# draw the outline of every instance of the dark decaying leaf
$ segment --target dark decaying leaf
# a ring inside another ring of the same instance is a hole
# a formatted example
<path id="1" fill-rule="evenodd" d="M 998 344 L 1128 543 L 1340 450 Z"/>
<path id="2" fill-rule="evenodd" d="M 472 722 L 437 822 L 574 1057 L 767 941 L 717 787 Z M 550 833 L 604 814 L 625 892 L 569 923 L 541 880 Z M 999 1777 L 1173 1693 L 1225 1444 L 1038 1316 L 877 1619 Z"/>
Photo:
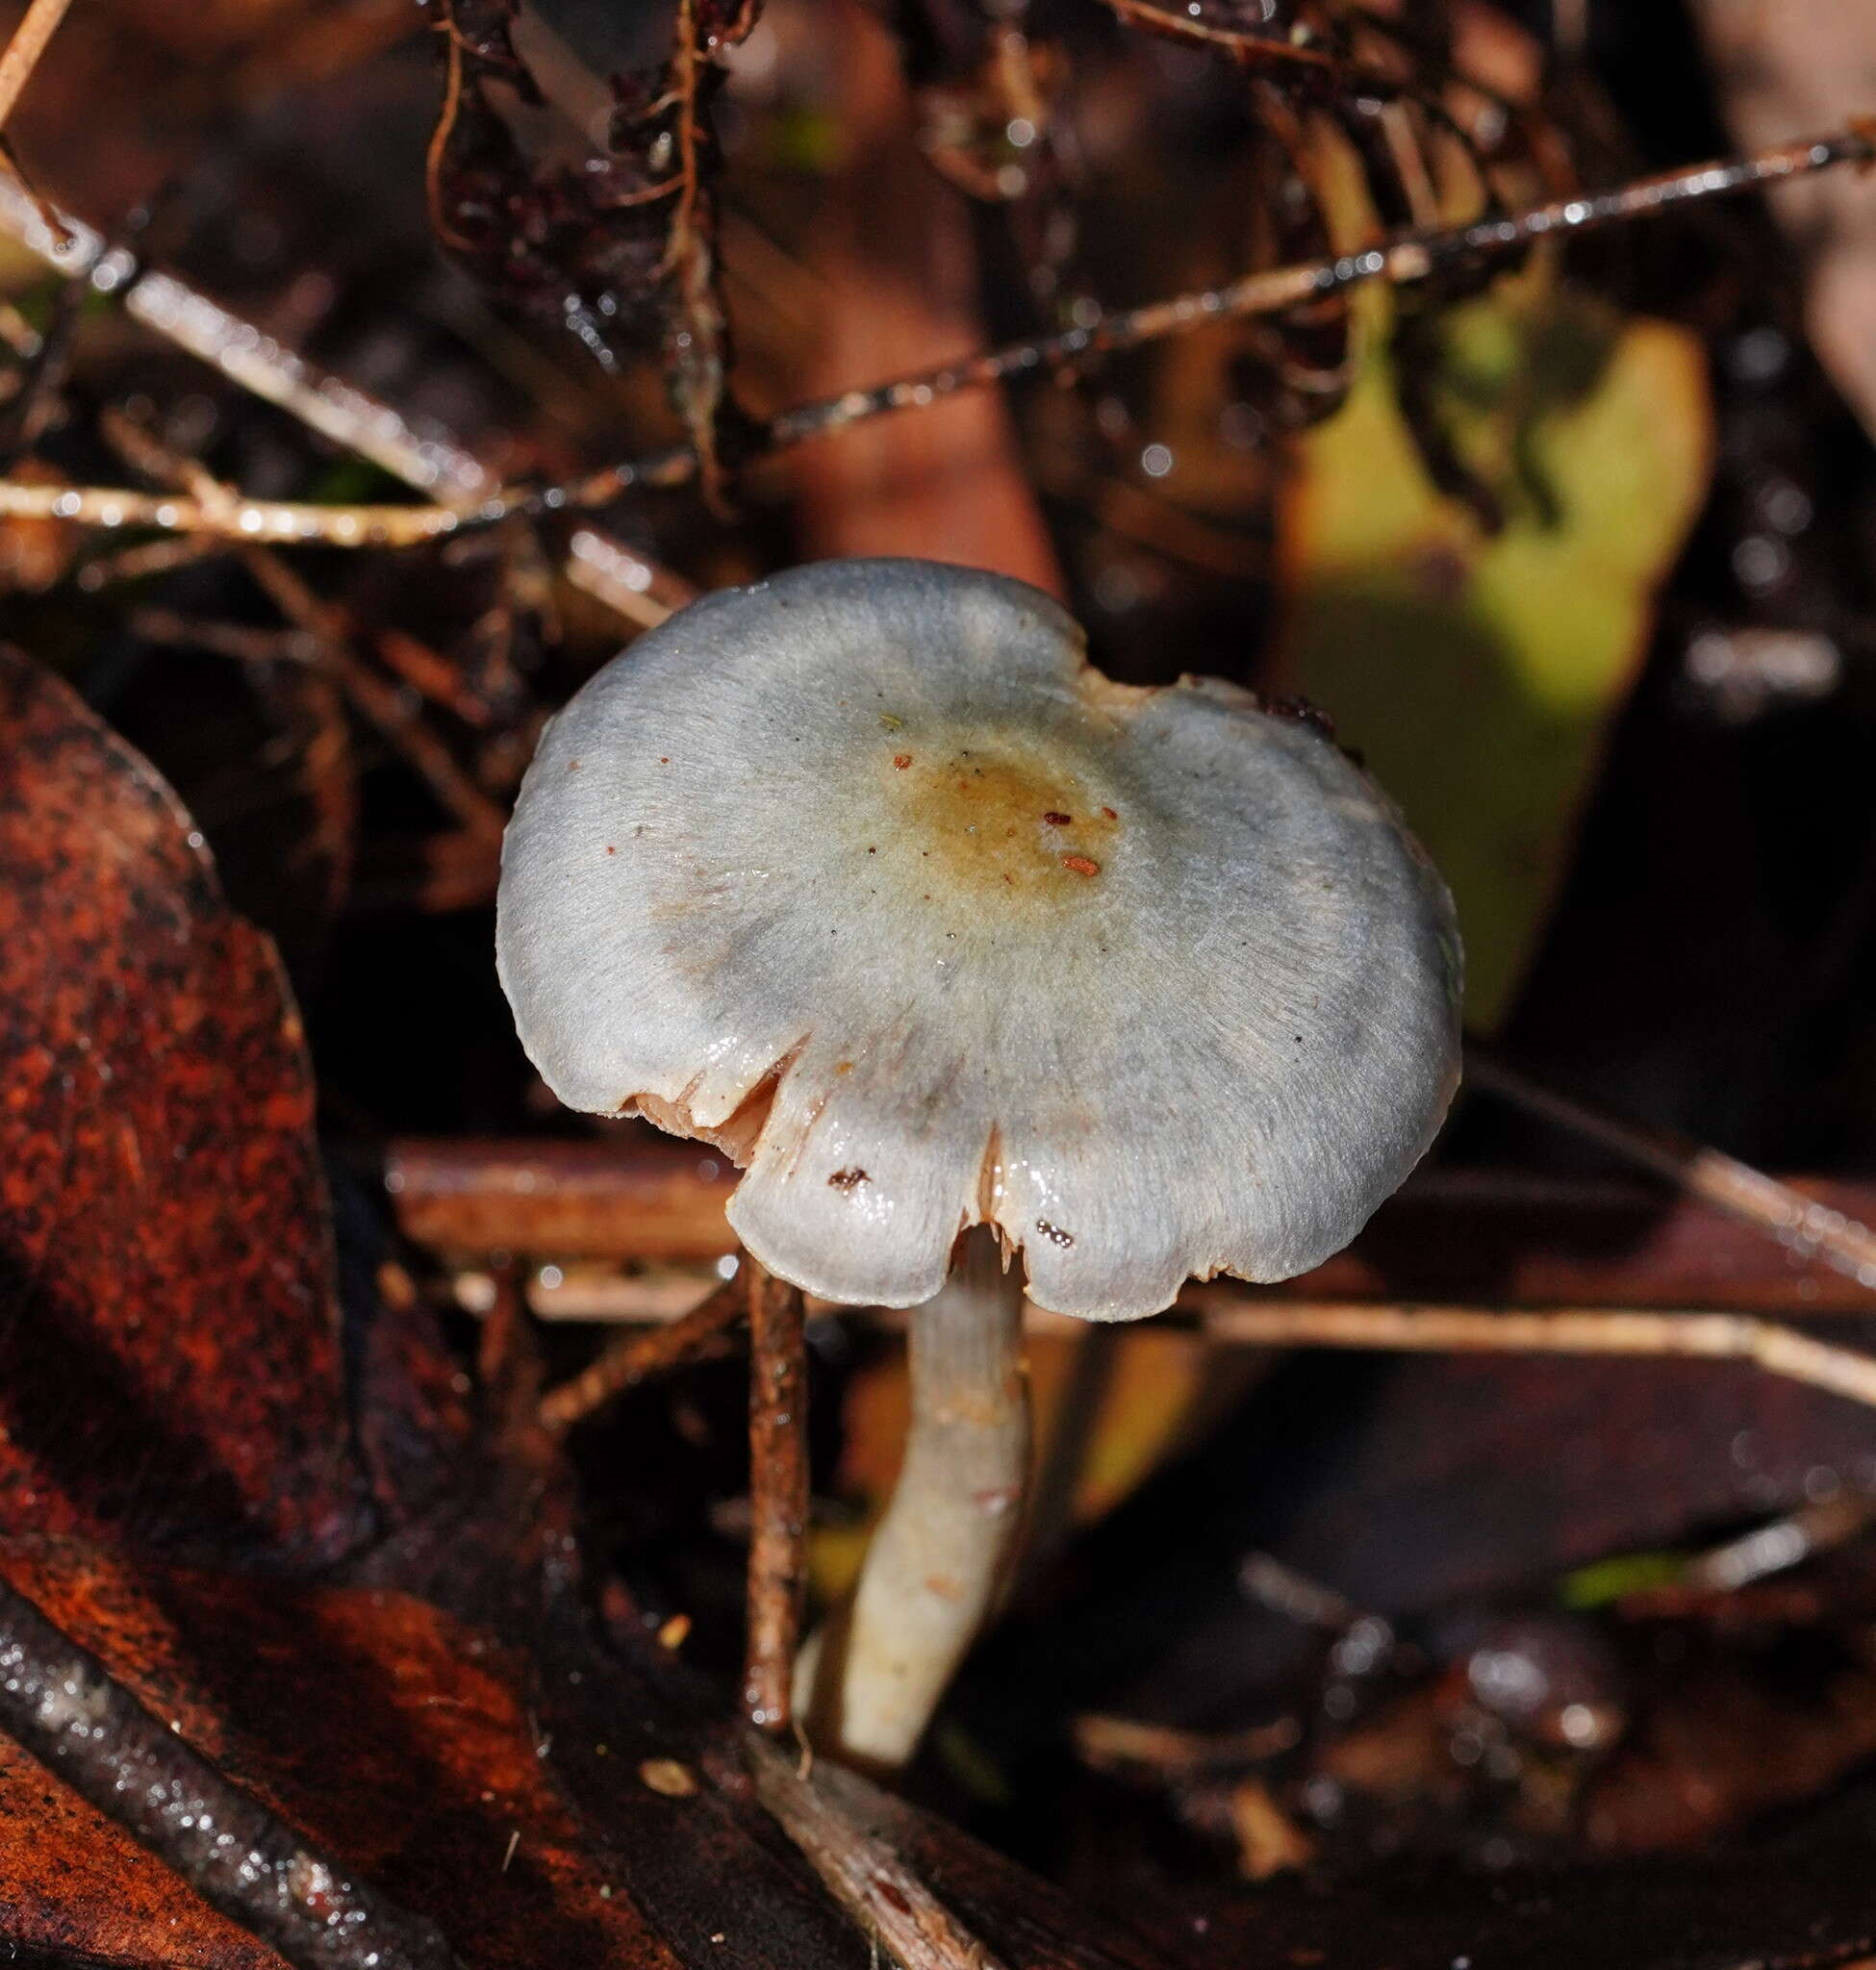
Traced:
<path id="1" fill-rule="evenodd" d="M 224 1556 L 262 1553 L 304 1564 L 332 1559 L 363 1530 L 363 1496 L 346 1446 L 328 1205 L 312 1131 L 314 1093 L 297 1021 L 271 944 L 228 910 L 191 820 L 147 763 L 108 730 L 68 688 L 15 653 L 0 653 L 0 1051 L 7 1064 L 0 1132 L 0 1527 L 90 1534 Z"/>
<path id="2" fill-rule="evenodd" d="M 1202 1897 L 1170 1897 L 1155 1908 L 1169 1938 L 1192 1938 L 1211 1964 L 1261 1962 L 1301 1970 L 1323 1966 L 1386 1965 L 1395 1970 L 1576 1970 L 1592 1961 L 1604 1970 L 1823 1970 L 1863 1961 L 1876 1946 L 1876 1896 L 1854 1884 L 1867 1866 L 1864 1851 L 1753 1852 L 1715 1859 L 1465 1874 L 1450 1868 L 1381 1866 L 1362 1882 L 1311 1886 L 1293 1881 Z"/>
<path id="3" fill-rule="evenodd" d="M 1356 1606 L 1407 1625 L 1457 1604 L 1481 1604 L 1613 1553 L 1672 1548 L 1801 1502 L 1823 1486 L 1866 1489 L 1876 1478 L 1876 1421 L 1865 1408 L 1733 1365 L 1467 1357 L 1390 1359 L 1301 1353 L 1276 1364 L 1225 1432 L 1160 1475 L 1081 1541 L 1073 1558 L 1080 1591 L 1035 1625 L 1014 1621 L 987 1646 L 983 1687 L 1048 1688 L 1062 1708 L 1108 1708 L 1210 1729 L 1258 1719 L 1315 1641 L 1310 1630 L 1244 1591 L 1240 1568 L 1250 1553 L 1266 1553 Z M 1037 1721 L 1018 1716 L 1010 1728 L 1028 1738 Z M 1843 1334 L 1855 1346 L 1868 1331 L 1860 1322 Z M 1063 1623 L 1076 1638 L 1072 1654 L 1061 1649 Z"/>

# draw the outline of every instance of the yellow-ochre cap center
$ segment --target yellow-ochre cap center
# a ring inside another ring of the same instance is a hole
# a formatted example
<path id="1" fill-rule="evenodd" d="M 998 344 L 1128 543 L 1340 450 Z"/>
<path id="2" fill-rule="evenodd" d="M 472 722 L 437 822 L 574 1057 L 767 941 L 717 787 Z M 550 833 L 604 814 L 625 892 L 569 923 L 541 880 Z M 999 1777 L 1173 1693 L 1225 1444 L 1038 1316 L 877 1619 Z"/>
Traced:
<path id="1" fill-rule="evenodd" d="M 990 897 L 1078 893 L 1100 884 L 1116 849 L 1122 818 L 1114 803 L 1093 791 L 1078 772 L 1046 757 L 1041 748 L 1001 740 L 931 745 L 904 733 L 882 745 L 875 770 L 882 800 L 885 841 L 868 844 L 868 853 L 888 854 L 922 884 L 922 893 L 951 900 L 962 891 Z"/>

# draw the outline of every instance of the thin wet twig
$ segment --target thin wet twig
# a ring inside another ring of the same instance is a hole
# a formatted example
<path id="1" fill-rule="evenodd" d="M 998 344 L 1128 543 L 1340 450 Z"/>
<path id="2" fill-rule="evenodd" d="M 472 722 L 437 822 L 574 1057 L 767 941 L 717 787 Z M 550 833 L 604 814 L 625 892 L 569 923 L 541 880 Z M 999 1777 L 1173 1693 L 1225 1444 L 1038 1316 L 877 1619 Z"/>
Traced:
<path id="1" fill-rule="evenodd" d="M 1868 1292 L 1820 1265 L 1801 1265 L 1760 1228 L 1718 1214 L 1693 1196 L 1660 1197 L 1650 1182 L 1512 1171 L 1437 1169 L 1417 1174 L 1350 1250 L 1281 1289 L 1285 1297 L 1313 1303 L 1370 1301 L 1729 1311 L 1805 1320 L 1870 1311 Z M 635 1137 L 613 1143 L 492 1138 L 401 1138 L 393 1148 L 385 1177 L 404 1235 L 466 1267 L 506 1250 L 554 1254 L 554 1273 L 529 1279 L 530 1301 L 548 1319 L 637 1322 L 676 1318 L 709 1287 L 699 1271 L 683 1287 L 618 1266 L 715 1266 L 736 1243 L 723 1214 L 737 1176 L 727 1160 L 668 1138 Z M 1816 1196 L 1849 1220 L 1876 1223 L 1876 1184 L 1835 1179 Z"/>
<path id="2" fill-rule="evenodd" d="M 278 610 L 310 644 L 351 704 L 467 831 L 498 841 L 506 821 L 506 811 L 475 783 L 438 735 L 428 727 L 398 688 L 360 660 L 353 647 L 357 626 L 343 609 L 320 599 L 281 556 L 262 545 L 241 548 L 242 563 Z M 104 435 L 132 466 L 160 482 L 179 487 L 209 515 L 223 518 L 238 506 L 238 497 L 194 460 L 179 454 L 129 417 L 107 411 L 103 420 Z"/>
<path id="3" fill-rule="evenodd" d="M 4 126 L 71 4 L 71 0 L 33 0 L 0 58 L 0 127 Z"/>
<path id="4" fill-rule="evenodd" d="M 436 1926 L 385 1898 L 226 1778 L 12 1586 L 0 1580 L 0 1727 L 82 1798 L 122 1826 L 214 1907 L 302 1970 L 454 1970 L 455 1957 Z"/>
<path id="5" fill-rule="evenodd" d="M 773 451 L 887 412 L 925 407 L 950 394 L 1126 351 L 1217 319 L 1271 316 L 1368 284 L 1410 285 L 1470 259 L 1504 255 L 1543 237 L 1580 233 L 1664 212 L 1703 198 L 1736 193 L 1844 164 L 1876 162 L 1876 125 L 1770 147 L 1733 161 L 1713 161 L 1649 177 L 1605 192 L 1580 194 L 1452 229 L 1395 238 L 1359 252 L 1256 272 L 1223 286 L 1190 292 L 1135 309 L 1106 313 L 1059 333 L 1004 345 L 889 382 L 804 404 L 771 420 L 754 440 L 758 451 Z M 516 507 L 549 510 L 603 504 L 630 489 L 681 487 L 697 477 L 697 454 L 680 444 L 544 491 L 512 490 L 478 510 L 478 521 L 498 518 Z"/>
<path id="6" fill-rule="evenodd" d="M 777 1734 L 787 1731 L 792 1718 L 792 1683 L 799 1632 L 809 1500 L 807 1445 L 805 1312 L 802 1293 L 746 1255 L 743 1262 L 750 1328 L 750 1383 L 749 1415 L 751 1531 L 748 1570 L 748 1626 L 744 1691 L 746 1712 L 756 1728 Z"/>
<path id="7" fill-rule="evenodd" d="M 1129 350 L 1214 320 L 1273 316 L 1370 283 L 1415 284 L 1458 263 L 1504 255 L 1550 235 L 1566 236 L 1660 214 L 1707 197 L 1738 193 L 1841 164 L 1876 163 L 1876 123 L 1636 180 L 1610 191 L 1575 195 L 1449 230 L 1397 237 L 1357 252 L 1272 269 L 1131 310 L 1102 313 L 1067 330 L 985 351 L 902 378 L 798 406 L 756 430 L 748 455 L 760 456 L 886 413 L 925 407 L 955 393 Z M 65 518 L 95 526 L 153 525 L 172 532 L 230 525 L 250 539 L 348 547 L 411 544 L 523 514 L 537 517 L 606 506 L 628 492 L 678 488 L 697 481 L 700 462 L 696 448 L 680 444 L 637 457 L 558 486 L 507 488 L 463 505 L 356 510 L 240 498 L 231 515 L 212 517 L 188 502 L 139 502 L 139 495 L 104 489 L 45 489 L 0 482 L 0 512 Z M 34 215 L 41 240 L 28 241 L 63 270 L 88 271 L 95 286 L 111 270 L 109 254 L 89 269 L 71 264 Z M 126 310 L 149 320 L 147 291 L 165 276 L 143 275 L 126 295 Z M 241 342 L 207 355 L 231 374 L 253 353 Z M 265 374 L 249 386 L 279 402 L 278 380 Z M 135 265 L 124 255 L 107 289 L 136 276 Z M 646 593 L 652 621 L 666 613 L 651 583 Z M 0 221 L 24 239 L 25 227 L 0 203 Z M 317 399 L 297 412 L 317 423 Z M 46 495 L 77 503 L 55 509 Z"/>
<path id="8" fill-rule="evenodd" d="M 889 1846 L 858 1828 L 781 1749 L 752 1730 L 745 1736 L 745 1756 L 757 1795 L 853 1923 L 904 1970 L 1001 1970 L 1001 1960 L 952 1915 Z"/>
<path id="9" fill-rule="evenodd" d="M 1465 1072 L 1467 1082 L 1521 1109 L 1594 1142 L 1627 1161 L 1656 1173 L 1689 1195 L 1740 1221 L 1755 1225 L 1805 1257 L 1817 1256 L 1863 1287 L 1876 1288 L 1876 1230 L 1742 1161 L 1666 1129 L 1643 1125 L 1559 1093 L 1527 1076 L 1477 1043 L 1467 1044 Z"/>
<path id="10" fill-rule="evenodd" d="M 347 618 L 316 595 L 279 555 L 257 547 L 243 557 L 252 574 L 285 617 L 318 643 L 325 663 L 352 706 L 423 783 L 465 830 L 493 843 L 499 840 L 507 819 L 505 808 L 484 792 L 410 702 L 406 693 L 363 663 L 353 651 Z"/>
<path id="11" fill-rule="evenodd" d="M 411 546 L 448 536 L 461 528 L 462 517 L 449 508 L 415 504 L 334 506 L 250 499 L 233 492 L 226 502 L 147 493 L 129 489 L 65 487 L 0 480 L 0 516 L 33 518 L 56 518 L 106 530 L 133 527 L 216 537 L 236 541 L 336 546 Z"/>
<path id="12" fill-rule="evenodd" d="M 1180 1302 L 1199 1314 L 1204 1333 L 1221 1340 L 1250 1346 L 1306 1346 L 1422 1351 L 1554 1353 L 1745 1361 L 1779 1376 L 1876 1407 L 1876 1358 L 1753 1315 L 1566 1309 L 1538 1312 L 1439 1305 L 1317 1305 L 1266 1302 L 1248 1299 L 1243 1291 L 1214 1283 L 1188 1288 Z"/>
<path id="13" fill-rule="evenodd" d="M 1269 1760 L 1296 1748 L 1303 1731 L 1295 1717 L 1281 1717 L 1268 1724 L 1224 1732 L 1201 1732 L 1112 1714 L 1087 1712 L 1071 1720 L 1071 1736 L 1077 1755 L 1083 1762 L 1098 1769 L 1146 1768 L 1160 1774 L 1186 1777 Z"/>
<path id="14" fill-rule="evenodd" d="M 1711 1549 L 1688 1563 L 1678 1583 L 1682 1588 L 1723 1595 L 1737 1593 L 1759 1581 L 1787 1571 L 1864 1532 L 1876 1509 L 1867 1498 L 1844 1492 L 1835 1498 L 1810 1503 Z"/>
<path id="15" fill-rule="evenodd" d="M 437 429 L 415 427 L 389 406 L 303 361 L 276 340 L 172 276 L 142 265 L 131 252 L 65 212 L 45 210 L 20 185 L 0 173 L 0 231 L 9 234 L 56 271 L 103 294 L 118 296 L 125 315 L 352 453 L 372 462 L 405 484 L 446 501 L 484 496 L 495 482 L 480 462 Z"/>
<path id="16" fill-rule="evenodd" d="M 235 537 L 361 546 L 378 522 L 390 530 L 383 544 L 411 544 L 453 530 L 433 516 L 495 492 L 499 482 L 481 462 L 437 426 L 414 426 L 391 406 L 308 363 L 268 334 L 166 273 L 141 265 L 135 256 L 68 214 L 41 204 L 18 182 L 0 171 L 0 233 L 10 235 L 59 273 L 105 294 L 117 294 L 127 316 L 318 434 L 437 501 L 439 507 L 283 507 L 277 502 L 237 501 Z M 651 626 L 692 597 L 690 584 L 604 530 L 589 527 L 570 547 L 568 576 L 637 627 Z M 165 531 L 200 532 L 179 523 L 190 510 L 186 502 L 169 501 L 170 517 L 140 518 L 107 495 L 83 518 L 99 526 L 154 525 Z"/>
<path id="17" fill-rule="evenodd" d="M 704 1354 L 746 1313 L 748 1287 L 739 1278 L 723 1282 L 694 1309 L 669 1324 L 641 1329 L 606 1350 L 581 1373 L 554 1388 L 541 1402 L 540 1421 L 550 1432 L 564 1432 L 621 1394 L 651 1377 L 669 1372 Z"/>

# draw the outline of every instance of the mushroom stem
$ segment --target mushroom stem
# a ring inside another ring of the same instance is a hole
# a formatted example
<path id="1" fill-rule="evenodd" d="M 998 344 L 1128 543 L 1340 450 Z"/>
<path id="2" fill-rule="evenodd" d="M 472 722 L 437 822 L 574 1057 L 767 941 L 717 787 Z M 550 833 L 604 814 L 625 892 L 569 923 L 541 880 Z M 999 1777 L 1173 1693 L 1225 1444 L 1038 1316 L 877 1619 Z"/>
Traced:
<path id="1" fill-rule="evenodd" d="M 812 1643 L 800 1668 L 813 1692 L 809 1707 L 817 1738 L 854 1760 L 893 1769 L 907 1762 L 953 1673 L 997 1601 L 1017 1544 L 1028 1452 L 1029 1416 L 1022 1337 L 1023 1275 L 1005 1268 L 996 1234 L 979 1225 L 963 1238 L 945 1287 L 911 1312 L 908 1332 L 912 1416 L 901 1472 L 889 1505 L 869 1548 L 852 1603 L 832 1632 Z"/>

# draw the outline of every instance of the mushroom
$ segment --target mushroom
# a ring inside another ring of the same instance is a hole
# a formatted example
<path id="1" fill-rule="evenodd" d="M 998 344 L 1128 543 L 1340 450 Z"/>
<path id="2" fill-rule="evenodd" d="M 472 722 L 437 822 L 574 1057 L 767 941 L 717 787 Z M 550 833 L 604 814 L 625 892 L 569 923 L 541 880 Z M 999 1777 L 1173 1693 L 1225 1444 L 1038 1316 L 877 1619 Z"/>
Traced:
<path id="1" fill-rule="evenodd" d="M 823 1638 L 815 1707 L 847 1755 L 887 1766 L 904 1761 L 996 1595 L 1016 1542 L 1027 1435 L 1021 1302 L 1095 1321 L 1130 1320 L 1167 1308 L 1188 1276 L 1284 1279 L 1342 1248 L 1427 1149 L 1457 1084 L 1459 956 L 1448 892 L 1385 798 L 1319 728 L 1216 679 L 1128 688 L 1087 666 L 1080 629 L 1051 598 L 1013 580 L 951 566 L 884 558 L 823 563 L 703 598 L 648 633 L 592 679 L 545 730 L 505 841 L 496 926 L 499 972 L 526 1050 L 561 1101 L 712 1142 L 746 1169 L 727 1214 L 746 1249 L 771 1272 L 831 1302 L 908 1308 L 914 1417 L 902 1475 L 834 1642 Z"/>

